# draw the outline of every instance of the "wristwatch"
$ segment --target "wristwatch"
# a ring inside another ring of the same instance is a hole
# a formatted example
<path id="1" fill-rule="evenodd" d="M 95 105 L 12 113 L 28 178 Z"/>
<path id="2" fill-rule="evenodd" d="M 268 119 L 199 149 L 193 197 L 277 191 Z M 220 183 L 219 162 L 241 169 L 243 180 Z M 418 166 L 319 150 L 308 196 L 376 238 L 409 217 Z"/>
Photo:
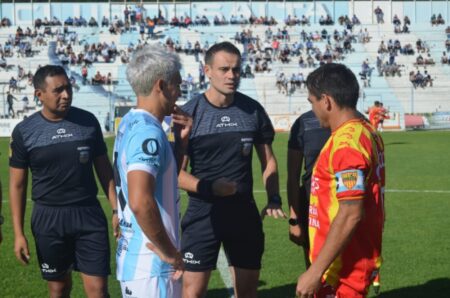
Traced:
<path id="1" fill-rule="evenodd" d="M 4 221 L 4 218 L 1 214 L 0 216 L 0 225 L 3 225 Z"/>
<path id="2" fill-rule="evenodd" d="M 294 226 L 299 224 L 299 222 L 297 218 L 289 218 L 288 222 L 290 224 L 288 225 Z"/>

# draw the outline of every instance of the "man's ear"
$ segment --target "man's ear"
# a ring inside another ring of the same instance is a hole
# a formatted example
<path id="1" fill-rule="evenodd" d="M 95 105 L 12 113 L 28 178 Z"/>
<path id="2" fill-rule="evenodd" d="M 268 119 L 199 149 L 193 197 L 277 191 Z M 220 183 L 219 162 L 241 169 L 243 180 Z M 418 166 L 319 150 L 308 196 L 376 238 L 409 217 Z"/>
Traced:
<path id="1" fill-rule="evenodd" d="M 37 88 L 34 92 L 34 95 L 40 99 L 42 95 L 42 90 L 38 89 Z"/>
<path id="2" fill-rule="evenodd" d="M 157 89 L 155 91 L 159 92 L 163 92 L 165 89 L 166 88 L 164 80 L 160 79 L 158 79 L 153 87 Z"/>
<path id="3" fill-rule="evenodd" d="M 332 109 L 335 104 L 334 99 L 330 96 L 326 94 L 323 95 L 324 98 L 322 100 L 326 101 L 324 103 L 326 106 L 326 110 L 329 111 Z"/>

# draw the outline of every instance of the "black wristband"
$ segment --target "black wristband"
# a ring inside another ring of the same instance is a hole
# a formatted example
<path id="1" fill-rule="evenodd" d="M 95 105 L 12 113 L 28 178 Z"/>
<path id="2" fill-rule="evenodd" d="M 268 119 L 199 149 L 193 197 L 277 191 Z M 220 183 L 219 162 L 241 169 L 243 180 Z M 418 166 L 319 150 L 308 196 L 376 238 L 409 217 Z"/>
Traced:
<path id="1" fill-rule="evenodd" d="M 276 204 L 281 206 L 282 204 L 282 200 L 279 194 L 275 194 L 269 197 L 269 204 Z"/>
<path id="2" fill-rule="evenodd" d="M 200 179 L 197 186 L 197 193 L 201 194 L 203 196 L 209 196 L 207 197 L 213 196 L 213 181 L 205 179 Z"/>
<path id="3" fill-rule="evenodd" d="M 112 215 L 117 215 L 118 214 L 118 210 L 116 209 L 112 209 Z"/>

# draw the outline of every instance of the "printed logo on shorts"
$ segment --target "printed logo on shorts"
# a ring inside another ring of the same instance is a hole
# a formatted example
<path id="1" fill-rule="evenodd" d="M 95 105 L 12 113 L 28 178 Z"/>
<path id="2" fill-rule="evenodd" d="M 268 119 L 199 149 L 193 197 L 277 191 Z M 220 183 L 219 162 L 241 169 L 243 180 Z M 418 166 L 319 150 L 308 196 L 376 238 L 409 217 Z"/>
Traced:
<path id="1" fill-rule="evenodd" d="M 201 264 L 201 261 L 199 260 L 195 260 L 194 258 L 194 254 L 190 252 L 186 252 L 184 255 L 183 262 L 187 264 Z"/>
<path id="2" fill-rule="evenodd" d="M 42 263 L 41 266 L 41 271 L 44 273 L 55 273 L 58 271 L 54 268 L 50 268 L 50 266 L 46 263 Z"/>

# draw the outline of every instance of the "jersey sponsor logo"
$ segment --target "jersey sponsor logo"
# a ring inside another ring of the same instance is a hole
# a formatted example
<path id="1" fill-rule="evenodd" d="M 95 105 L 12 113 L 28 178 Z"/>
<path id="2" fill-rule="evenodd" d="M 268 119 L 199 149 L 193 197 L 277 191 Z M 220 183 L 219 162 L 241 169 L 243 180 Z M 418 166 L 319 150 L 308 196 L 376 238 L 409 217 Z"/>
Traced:
<path id="1" fill-rule="evenodd" d="M 195 260 L 194 258 L 194 254 L 190 252 L 186 252 L 184 255 L 183 262 L 189 264 L 201 264 L 201 261 L 199 260 Z"/>
<path id="2" fill-rule="evenodd" d="M 121 237 L 118 242 L 117 250 L 116 252 L 117 256 L 120 256 L 122 253 L 123 252 L 128 250 L 128 241 L 123 237 Z"/>
<path id="3" fill-rule="evenodd" d="M 158 154 L 159 150 L 159 146 L 157 140 L 152 138 L 148 138 L 150 139 L 146 139 L 142 144 L 142 148 L 143 152 L 147 155 L 153 156 Z"/>
<path id="4" fill-rule="evenodd" d="M 311 205 L 310 204 L 309 211 L 309 226 L 312 227 L 319 229 L 320 229 L 320 222 L 318 218 L 318 213 L 317 206 Z"/>
<path id="5" fill-rule="evenodd" d="M 235 127 L 236 127 L 239 125 L 235 122 L 231 122 L 231 118 L 228 116 L 222 116 L 220 119 L 221 123 L 218 123 L 216 126 L 216 128 Z"/>
<path id="6" fill-rule="evenodd" d="M 56 268 L 50 268 L 50 266 L 46 263 L 42 263 L 41 266 L 41 271 L 44 273 L 55 273 L 57 272 Z"/>
<path id="7" fill-rule="evenodd" d="M 319 188 L 319 178 L 318 178 L 314 176 L 312 176 L 311 183 L 311 190 L 310 190 L 312 195 L 316 195 L 318 190 L 319 190 L 320 186 Z"/>
<path id="8" fill-rule="evenodd" d="M 337 186 L 336 184 L 337 189 L 337 193 L 346 192 L 344 191 L 360 190 L 364 191 L 364 175 L 362 171 L 360 170 L 348 170 L 344 171 L 338 172 L 336 174 Z"/>
<path id="9" fill-rule="evenodd" d="M 56 130 L 57 135 L 52 136 L 52 140 L 60 139 L 65 138 L 73 137 L 73 134 L 71 133 L 67 133 L 65 128 L 60 128 Z"/>

